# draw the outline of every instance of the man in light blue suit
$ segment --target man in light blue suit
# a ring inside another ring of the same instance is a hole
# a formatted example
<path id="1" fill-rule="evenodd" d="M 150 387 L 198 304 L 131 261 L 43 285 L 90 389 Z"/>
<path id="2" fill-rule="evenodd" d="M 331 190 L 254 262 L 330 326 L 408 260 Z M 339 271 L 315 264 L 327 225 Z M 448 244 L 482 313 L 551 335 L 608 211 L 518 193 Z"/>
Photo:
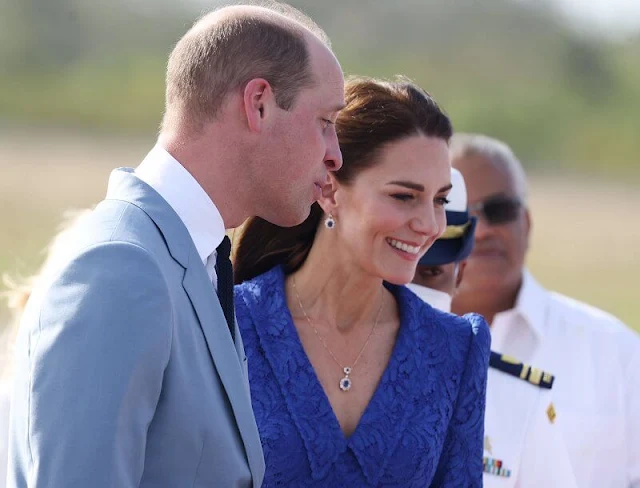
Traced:
<path id="1" fill-rule="evenodd" d="M 303 222 L 329 173 L 343 164 L 333 124 L 343 103 L 343 74 L 323 32 L 300 13 L 287 7 L 236 6 L 223 8 L 201 18 L 176 45 L 167 67 L 166 109 L 158 142 L 137 169 L 118 169 L 111 174 L 106 199 L 75 229 L 75 241 L 60 269 L 33 291 L 22 320 L 18 338 L 10 431 L 8 487 L 176 487 L 260 487 L 265 463 L 249 399 L 246 358 L 231 306 L 232 281 L 225 228 L 238 227 L 248 216 L 257 215 L 279 225 L 290 226 Z"/>

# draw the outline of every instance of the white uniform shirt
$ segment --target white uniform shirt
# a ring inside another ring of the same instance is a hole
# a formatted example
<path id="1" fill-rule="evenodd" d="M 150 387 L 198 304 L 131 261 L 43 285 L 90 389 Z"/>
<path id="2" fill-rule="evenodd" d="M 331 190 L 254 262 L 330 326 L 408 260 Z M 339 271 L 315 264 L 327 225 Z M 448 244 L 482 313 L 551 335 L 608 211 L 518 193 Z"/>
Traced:
<path id="1" fill-rule="evenodd" d="M 547 412 L 552 402 L 552 390 L 541 388 L 521 379 L 490 367 L 488 371 L 487 392 L 485 415 L 485 431 L 484 458 L 498 469 L 491 469 L 483 474 L 483 487 L 488 488 L 573 488 L 577 487 L 563 437 L 559 429 L 557 418 L 552 423 Z M 409 284 L 408 287 L 425 302 L 445 312 L 450 312 L 451 299 L 448 294 L 415 284 Z M 492 338 L 492 349 L 501 351 L 494 346 Z"/>
<path id="2" fill-rule="evenodd" d="M 526 271 L 515 309 L 496 314 L 492 327 L 492 348 L 549 372 L 557 376 L 552 390 L 553 402 L 557 416 L 555 425 L 561 428 L 577 484 L 581 488 L 613 488 L 640 487 L 640 336 L 612 316 L 592 307 L 544 289 Z M 548 446 L 542 442 L 531 456 L 542 455 Z"/>
<path id="3" fill-rule="evenodd" d="M 223 220 L 217 208 L 208 195 L 191 174 L 161 146 L 156 145 L 148 154 L 135 171 L 136 176 L 156 190 L 160 195 L 173 209 L 185 225 L 205 266 L 215 288 L 217 283 L 214 266 L 207 266 L 207 262 L 215 264 L 216 250 L 224 238 L 225 228 Z"/>
<path id="4" fill-rule="evenodd" d="M 576 482 L 560 426 L 561 419 L 553 418 L 553 390 L 541 388 L 519 378 L 493 368 L 489 368 L 487 387 L 487 400 L 485 414 L 485 433 L 484 456 L 488 466 L 500 466 L 503 470 L 490 469 L 483 474 L 483 487 L 488 488 L 578 488 Z"/>
<path id="5" fill-rule="evenodd" d="M 452 301 L 452 297 L 447 293 L 420 285 L 410 283 L 406 285 L 409 289 L 426 303 L 439 310 L 450 313 Z"/>

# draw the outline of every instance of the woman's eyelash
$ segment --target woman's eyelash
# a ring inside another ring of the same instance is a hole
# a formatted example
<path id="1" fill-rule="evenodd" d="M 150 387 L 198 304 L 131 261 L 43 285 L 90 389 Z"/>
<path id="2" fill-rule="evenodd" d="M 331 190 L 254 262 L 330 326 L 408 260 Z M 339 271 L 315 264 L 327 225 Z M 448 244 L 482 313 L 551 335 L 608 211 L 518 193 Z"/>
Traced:
<path id="1" fill-rule="evenodd" d="M 404 193 L 398 193 L 394 194 L 391 194 L 392 198 L 402 201 L 408 201 L 416 199 L 414 198 L 416 197 L 412 194 Z M 448 198 L 444 197 L 436 197 L 435 202 L 439 205 L 446 205 L 451 202 Z"/>
<path id="2" fill-rule="evenodd" d="M 408 201 L 414 199 L 414 196 L 411 194 L 398 193 L 396 194 L 392 194 L 391 196 L 396 199 L 402 201 Z"/>

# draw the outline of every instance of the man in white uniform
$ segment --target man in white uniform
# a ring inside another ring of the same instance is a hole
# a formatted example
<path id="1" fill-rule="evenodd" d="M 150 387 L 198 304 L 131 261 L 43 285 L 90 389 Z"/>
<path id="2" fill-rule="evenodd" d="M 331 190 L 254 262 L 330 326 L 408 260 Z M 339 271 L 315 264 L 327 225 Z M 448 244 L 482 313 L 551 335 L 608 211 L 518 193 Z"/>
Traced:
<path id="1" fill-rule="evenodd" d="M 508 357 L 492 352 L 488 377 L 485 422 L 484 467 L 483 485 L 489 488 L 513 487 L 528 488 L 548 487 L 571 488 L 576 486 L 566 449 L 555 418 L 552 396 L 553 376 Z M 447 218 L 447 229 L 443 235 L 421 259 L 413 282 L 407 286 L 429 304 L 444 311 L 450 311 L 451 299 L 462 280 L 466 260 L 472 249 L 477 218 L 469 216 L 467 209 L 467 195 L 463 177 L 459 171 L 452 169 L 452 188 L 446 208 Z"/>
<path id="2" fill-rule="evenodd" d="M 461 171 L 467 183 L 470 213 L 478 217 L 474 248 L 467 262 L 465 278 L 453 300 L 453 311 L 458 314 L 477 312 L 483 315 L 491 325 L 493 348 L 558 375 L 553 387 L 553 407 L 556 427 L 562 432 L 578 486 L 582 488 L 615 488 L 640 487 L 640 337 L 608 313 L 544 289 L 526 270 L 524 264 L 529 242 L 531 219 L 526 200 L 526 178 L 520 163 L 505 143 L 484 136 L 474 135 L 456 135 L 452 141 L 452 165 Z M 589 222 L 589 230 L 608 229 L 606 222 Z M 587 233 L 570 244 L 579 247 L 581 239 L 589 239 Z M 540 446 L 539 451 L 525 455 L 535 457 L 547 448 Z"/>

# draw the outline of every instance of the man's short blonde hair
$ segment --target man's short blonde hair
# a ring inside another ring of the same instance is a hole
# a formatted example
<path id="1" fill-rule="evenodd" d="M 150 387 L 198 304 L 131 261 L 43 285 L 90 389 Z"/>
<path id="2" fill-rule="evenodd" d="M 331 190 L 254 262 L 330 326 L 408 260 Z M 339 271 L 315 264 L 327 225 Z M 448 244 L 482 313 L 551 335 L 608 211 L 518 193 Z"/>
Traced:
<path id="1" fill-rule="evenodd" d="M 177 43 L 169 58 L 166 77 L 165 114 L 162 127 L 170 125 L 175 117 L 197 127 L 215 117 L 228 94 L 235 90 L 241 90 L 251 79 L 262 78 L 270 83 L 279 106 L 287 111 L 291 108 L 300 90 L 316 83 L 310 65 L 306 35 L 314 35 L 329 48 L 330 44 L 325 32 L 307 16 L 290 6 L 275 2 L 263 2 L 259 4 L 226 6 L 202 16 Z"/>

